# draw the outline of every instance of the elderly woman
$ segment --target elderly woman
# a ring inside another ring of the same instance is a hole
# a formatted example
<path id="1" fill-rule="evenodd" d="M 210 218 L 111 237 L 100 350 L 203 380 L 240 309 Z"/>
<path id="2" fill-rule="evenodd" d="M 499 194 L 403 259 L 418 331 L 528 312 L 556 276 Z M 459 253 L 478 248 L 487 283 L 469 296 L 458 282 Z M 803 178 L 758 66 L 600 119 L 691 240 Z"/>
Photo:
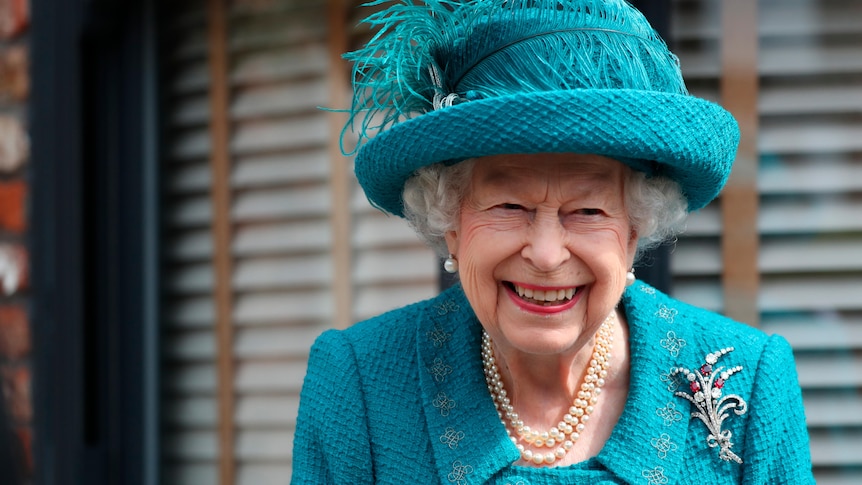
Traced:
<path id="1" fill-rule="evenodd" d="M 791 349 L 785 340 L 673 299 L 637 280 L 631 269 L 640 251 L 673 236 L 688 212 L 701 208 L 718 194 L 730 171 L 739 137 L 736 122 L 722 107 L 687 95 L 675 57 L 637 11 L 621 0 L 564 0 L 453 1 L 433 0 L 417 6 L 408 1 L 392 5 L 366 20 L 381 29 L 366 48 L 348 55 L 356 67 L 353 121 L 361 125 L 355 171 L 371 203 L 406 220 L 445 257 L 445 270 L 459 274 L 460 283 L 436 297 L 321 336 L 311 351 L 297 423 L 293 470 L 293 483 L 483 484 L 636 483 L 812 483 L 805 419 Z"/>

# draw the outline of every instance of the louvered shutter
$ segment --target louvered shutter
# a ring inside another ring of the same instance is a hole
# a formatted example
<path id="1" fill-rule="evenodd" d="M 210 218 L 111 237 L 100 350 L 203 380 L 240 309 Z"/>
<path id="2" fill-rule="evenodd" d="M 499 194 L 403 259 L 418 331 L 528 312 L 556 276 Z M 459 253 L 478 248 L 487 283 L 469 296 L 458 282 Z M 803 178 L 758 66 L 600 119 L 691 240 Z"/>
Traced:
<path id="1" fill-rule="evenodd" d="M 229 10 L 231 206 L 233 274 L 231 280 L 233 300 L 236 482 L 240 484 L 284 484 L 290 481 L 292 444 L 299 392 L 311 343 L 317 335 L 334 324 L 332 211 L 342 210 L 350 214 L 352 267 L 340 270 L 351 279 L 352 299 L 349 303 L 352 322 L 436 293 L 436 259 L 400 219 L 383 216 L 369 206 L 354 180 L 342 208 L 332 208 L 331 144 L 337 139 L 321 106 L 329 106 L 331 82 L 346 84 L 348 79 L 333 79 L 328 59 L 327 2 L 293 0 L 237 1 Z M 164 237 L 163 396 L 162 465 L 165 484 L 219 484 L 218 412 L 212 224 L 208 86 L 206 1 L 192 0 L 167 5 L 163 44 L 166 147 L 164 161 Z M 339 157 L 335 162 L 349 169 L 350 160 Z"/>
<path id="2" fill-rule="evenodd" d="M 760 209 L 757 229 L 761 237 L 758 263 L 761 282 L 758 303 L 763 331 L 785 335 L 794 347 L 804 396 L 816 479 L 823 484 L 862 484 L 862 346 L 862 46 L 862 3 L 836 0 L 760 0 L 759 6 L 759 176 Z M 722 227 L 717 203 L 692 217 L 688 232 L 672 255 L 675 294 L 683 300 L 722 311 L 720 234 Z M 674 3 L 673 31 L 684 73 L 695 94 L 718 100 L 720 15 L 717 2 L 678 1 Z"/>

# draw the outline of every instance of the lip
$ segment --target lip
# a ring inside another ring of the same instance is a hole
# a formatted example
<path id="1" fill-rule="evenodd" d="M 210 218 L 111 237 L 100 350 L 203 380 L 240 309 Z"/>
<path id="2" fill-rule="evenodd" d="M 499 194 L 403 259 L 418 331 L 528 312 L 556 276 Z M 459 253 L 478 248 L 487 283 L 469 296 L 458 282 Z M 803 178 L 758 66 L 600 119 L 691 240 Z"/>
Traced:
<path id="1" fill-rule="evenodd" d="M 523 300 L 512 287 L 513 282 L 508 282 L 502 285 L 510 299 L 519 307 L 523 310 L 529 312 L 547 315 L 560 313 L 570 309 L 578 303 L 584 290 L 583 286 L 573 287 L 578 289 L 572 299 L 558 305 L 541 305 Z M 571 288 L 571 286 L 563 286 L 553 287 L 532 285 L 518 282 L 517 285 L 526 288 L 548 291 L 565 290 Z"/>

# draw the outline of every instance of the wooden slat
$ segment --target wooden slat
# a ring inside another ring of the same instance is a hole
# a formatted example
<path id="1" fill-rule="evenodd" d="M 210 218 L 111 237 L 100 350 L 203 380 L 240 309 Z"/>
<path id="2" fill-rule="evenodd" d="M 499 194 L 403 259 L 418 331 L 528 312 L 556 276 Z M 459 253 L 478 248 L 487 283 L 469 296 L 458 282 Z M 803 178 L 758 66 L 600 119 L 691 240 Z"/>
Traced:
<path id="1" fill-rule="evenodd" d="M 396 284 L 384 285 L 366 285 L 359 288 L 356 293 L 355 314 L 356 319 L 366 319 L 392 309 L 413 303 L 434 294 L 438 293 L 438 282 L 434 279 L 427 276 L 420 281 L 411 282 L 407 281 L 402 281 Z"/>
<path id="2" fill-rule="evenodd" d="M 814 466 L 814 473 L 818 485 L 859 485 L 862 481 L 862 467 L 858 466 L 844 466 L 836 469 Z"/>
<path id="3" fill-rule="evenodd" d="M 235 481 L 235 467 L 234 446 L 235 438 L 234 405 L 233 310 L 233 294 L 232 290 L 233 264 L 231 250 L 232 228 L 231 220 L 230 151 L 229 76 L 227 8 L 225 0 L 209 0 L 207 6 L 210 89 L 210 149 L 212 180 L 211 192 L 213 211 L 212 223 L 214 243 L 213 265 L 215 269 L 215 291 L 218 385 L 218 408 L 219 484 L 224 485 L 233 485 Z"/>
<path id="4" fill-rule="evenodd" d="M 292 470 L 290 464 L 274 464 L 268 463 L 266 464 L 260 464 L 256 466 L 241 466 L 238 472 L 239 479 L 238 480 L 239 485 L 283 485 L 286 483 L 285 478 L 291 476 Z"/>
<path id="5" fill-rule="evenodd" d="M 815 466 L 826 466 L 847 467 L 847 471 L 851 473 L 855 472 L 856 477 L 861 477 L 859 462 L 862 451 L 862 429 L 854 429 L 850 428 L 837 433 L 833 430 L 812 430 L 810 434 L 812 461 Z M 858 485 L 860 481 L 852 482 Z M 822 482 L 818 478 L 818 483 Z"/>
<path id="6" fill-rule="evenodd" d="M 852 271 L 862 271 L 862 253 L 858 238 L 833 236 L 828 234 L 795 236 L 782 235 L 775 237 L 765 237 L 761 239 L 758 261 L 758 267 L 761 273 L 798 273 L 802 272 L 821 273 L 825 271 L 845 272 Z M 672 273 L 679 276 L 706 276 L 720 273 L 722 266 L 719 247 L 715 240 L 705 238 L 691 239 L 673 251 Z"/>
<path id="7" fill-rule="evenodd" d="M 730 179 L 721 197 L 723 228 L 722 236 L 724 304 L 725 314 L 737 320 L 757 326 L 759 319 L 757 296 L 759 285 L 759 273 L 757 268 L 758 246 L 758 235 L 757 224 L 759 199 L 757 190 L 758 154 L 757 140 L 758 126 L 757 98 L 758 94 L 758 32 L 757 28 L 758 8 L 757 3 L 750 0 L 721 0 L 722 20 L 722 67 L 721 90 L 723 104 L 738 120 L 742 134 L 740 146 Z"/>
<path id="8" fill-rule="evenodd" d="M 862 157 L 849 155 L 845 152 L 832 155 L 821 153 L 810 156 L 782 156 L 780 161 L 761 163 L 761 175 L 759 186 L 762 194 L 777 195 L 785 194 L 796 197 L 802 194 L 836 194 L 854 192 L 862 192 Z M 862 99 L 862 87 L 856 89 Z M 862 114 L 862 102 L 857 110 Z"/>
<path id="9" fill-rule="evenodd" d="M 823 428 L 848 426 L 853 427 L 862 427 L 862 396 L 853 390 L 837 391 L 833 390 L 821 391 L 813 391 L 807 390 L 803 395 L 806 411 L 806 422 L 810 428 Z M 862 442 L 859 442 L 860 450 L 862 452 Z"/>
<path id="10" fill-rule="evenodd" d="M 282 323 L 287 319 L 294 321 L 301 321 L 328 322 L 333 320 L 333 303 L 331 292 L 327 289 L 281 292 L 270 291 L 239 295 L 236 301 L 236 321 L 238 325 L 249 323 L 260 324 L 275 324 Z M 316 333 L 320 333 L 322 329 L 318 328 Z"/>

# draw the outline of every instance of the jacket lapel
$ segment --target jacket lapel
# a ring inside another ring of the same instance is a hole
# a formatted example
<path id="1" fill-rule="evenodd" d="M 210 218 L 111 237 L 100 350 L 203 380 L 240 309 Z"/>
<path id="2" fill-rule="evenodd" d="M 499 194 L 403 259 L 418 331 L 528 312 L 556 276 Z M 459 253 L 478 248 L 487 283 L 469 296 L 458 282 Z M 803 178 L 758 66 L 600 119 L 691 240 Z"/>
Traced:
<path id="1" fill-rule="evenodd" d="M 429 436 L 441 483 L 462 485 L 486 483 L 495 473 L 518 459 L 518 453 L 506 435 L 486 386 L 480 356 L 481 327 L 460 288 L 456 286 L 441 295 L 426 310 L 427 314 L 418 326 L 417 347 L 424 412 Z"/>
<path id="2" fill-rule="evenodd" d="M 629 394 L 624 411 L 611 436 L 597 458 L 607 468 L 628 483 L 683 483 L 684 448 L 687 438 L 688 410 L 673 394 L 678 383 L 668 375 L 671 369 L 677 365 L 679 354 L 685 344 L 685 327 L 674 325 L 675 309 L 667 304 L 672 301 L 650 286 L 639 282 L 627 289 L 622 300 L 629 326 L 631 368 Z"/>

